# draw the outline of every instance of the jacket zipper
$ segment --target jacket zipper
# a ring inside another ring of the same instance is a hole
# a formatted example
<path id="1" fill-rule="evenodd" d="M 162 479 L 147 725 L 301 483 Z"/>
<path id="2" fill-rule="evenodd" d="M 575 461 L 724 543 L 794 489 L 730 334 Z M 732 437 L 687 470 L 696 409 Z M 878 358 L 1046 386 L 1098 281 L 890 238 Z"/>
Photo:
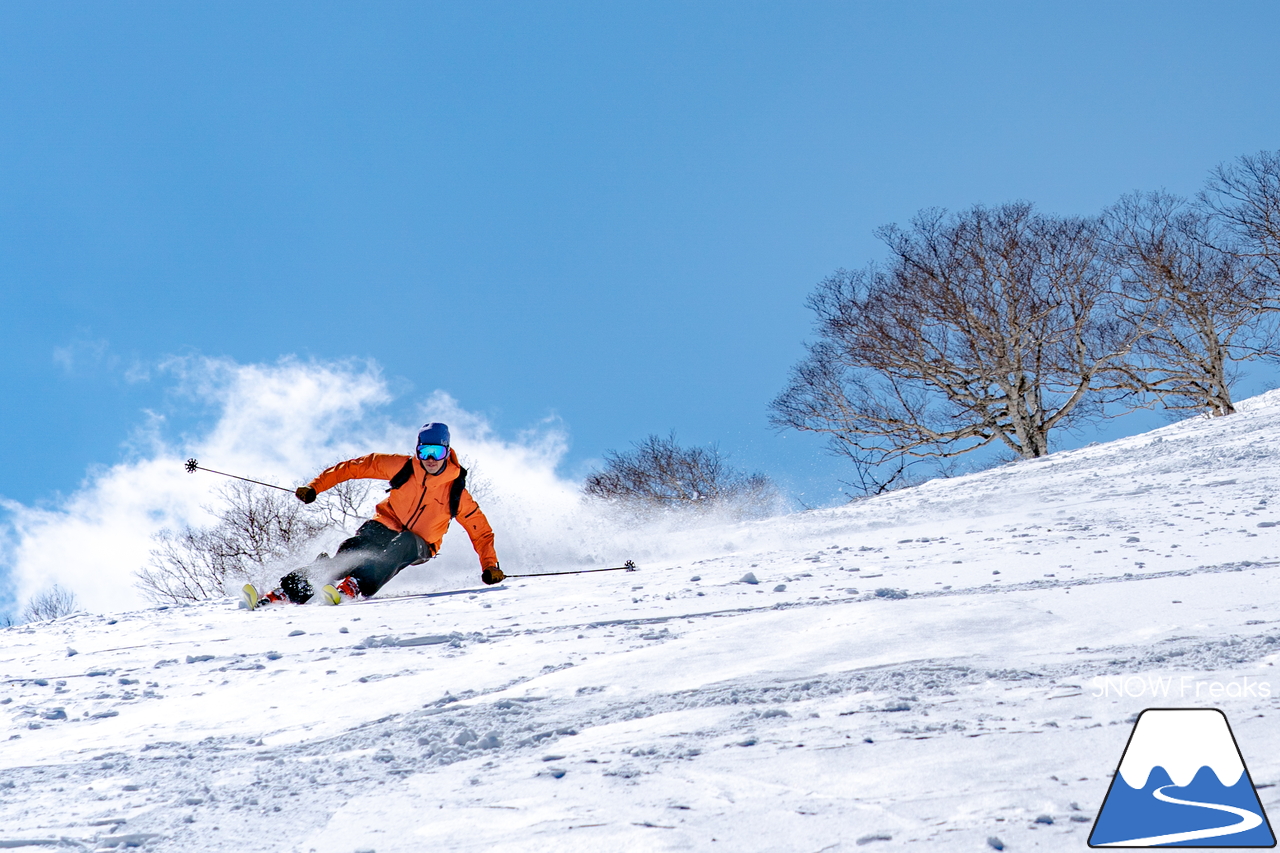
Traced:
<path id="1" fill-rule="evenodd" d="M 405 531 L 413 532 L 412 528 L 422 513 L 425 508 L 424 503 L 425 498 L 426 478 L 428 475 L 424 467 L 418 504 L 409 522 L 404 527 Z"/>

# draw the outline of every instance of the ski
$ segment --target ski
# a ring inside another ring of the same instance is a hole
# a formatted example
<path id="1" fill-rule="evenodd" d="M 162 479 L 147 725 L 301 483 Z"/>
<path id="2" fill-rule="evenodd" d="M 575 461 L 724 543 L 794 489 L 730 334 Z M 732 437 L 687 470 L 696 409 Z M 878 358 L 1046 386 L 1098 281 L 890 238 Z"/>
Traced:
<path id="1" fill-rule="evenodd" d="M 423 593 L 408 593 L 385 595 L 378 595 L 374 597 L 355 600 L 347 602 L 344 606 L 357 606 L 386 603 L 410 599 L 431 598 L 465 595 L 475 595 L 502 591 L 506 588 L 499 586 L 490 586 L 478 588 L 470 588 L 437 592 Z"/>
<path id="2" fill-rule="evenodd" d="M 380 595 L 373 597 L 342 601 L 343 597 L 332 584 L 326 584 L 317 594 L 315 601 L 323 606 L 337 605 L 352 606 L 386 603 L 400 600 L 445 597 L 500 592 L 510 588 L 499 586 L 491 586 L 422 593 L 407 593 Z M 239 608 L 251 610 L 263 609 L 271 600 L 260 595 L 253 584 L 245 584 L 241 592 Z"/>

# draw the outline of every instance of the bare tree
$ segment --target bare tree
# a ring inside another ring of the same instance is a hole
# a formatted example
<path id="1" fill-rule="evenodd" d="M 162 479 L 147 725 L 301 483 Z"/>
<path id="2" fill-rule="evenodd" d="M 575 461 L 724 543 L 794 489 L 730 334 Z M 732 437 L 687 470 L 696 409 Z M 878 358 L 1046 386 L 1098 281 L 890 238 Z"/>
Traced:
<path id="1" fill-rule="evenodd" d="M 219 551 L 219 538 L 210 530 L 186 526 L 177 532 L 165 528 L 153 537 L 159 546 L 150 553 L 150 565 L 137 572 L 137 586 L 150 599 L 157 602 L 179 603 L 186 601 L 200 601 L 225 595 L 227 582 L 230 577 L 243 577 L 247 580 L 247 575 L 241 561 L 225 558 Z"/>
<path id="2" fill-rule="evenodd" d="M 161 602 L 199 601 L 224 595 L 229 582 L 247 580 L 269 564 L 299 555 L 301 547 L 308 544 L 332 524 L 325 511 L 341 515 L 345 504 L 361 500 L 352 494 L 327 509 L 322 505 L 305 506 L 290 496 L 249 484 L 236 482 L 221 490 L 226 503 L 217 513 L 218 523 L 206 528 L 183 527 L 179 532 L 164 530 L 155 537 L 159 547 L 151 552 L 150 565 L 137 573 L 139 587 L 150 599 Z"/>
<path id="3" fill-rule="evenodd" d="M 53 586 L 32 597 L 23 610 L 19 618 L 20 622 L 48 621 L 72 614 L 80 609 L 75 594 L 55 583 Z"/>
<path id="4" fill-rule="evenodd" d="M 1157 395 L 1169 409 L 1207 411 L 1215 417 L 1235 412 L 1231 393 L 1232 363 L 1277 353 L 1268 281 L 1259 271 L 1261 260 L 1242 250 L 1239 240 L 1217 223 L 1210 212 L 1167 193 L 1133 193 L 1106 210 L 1104 219 L 1125 295 L 1122 312 L 1152 319 L 1133 349 L 1140 366 L 1133 374 L 1134 382 L 1145 391 Z"/>
<path id="5" fill-rule="evenodd" d="M 956 215 L 932 209 L 919 214 L 907 229 L 891 225 L 876 232 L 892 252 L 887 265 L 836 273 L 821 283 L 807 303 L 816 313 L 819 338 L 793 372 L 788 386 L 772 403 L 774 425 L 827 435 L 831 451 L 849 458 L 863 475 L 866 491 L 879 491 L 901 482 L 911 467 L 924 461 L 936 467 L 941 461 L 998 441 L 1021 459 L 1047 455 L 1052 432 L 1100 412 L 1102 405 L 1134 397 L 1125 362 L 1140 328 L 1115 317 L 1113 277 L 1096 220 L 1039 215 L 1022 201 L 992 208 L 977 206 Z"/>
<path id="6" fill-rule="evenodd" d="M 777 498 L 776 488 L 766 476 L 759 473 L 749 474 L 730 467 L 715 444 L 705 447 L 681 447 L 673 431 L 666 439 L 652 434 L 625 452 L 607 451 L 603 470 L 592 474 L 585 480 L 584 493 L 591 497 L 619 504 L 633 509 L 684 508 L 708 509 L 729 507 L 750 514 L 767 513 Z"/>
<path id="7" fill-rule="evenodd" d="M 491 499 L 497 498 L 498 494 L 495 490 L 492 481 L 486 474 L 481 464 L 472 457 L 460 454 L 459 459 L 461 466 L 467 471 L 466 484 L 466 489 L 478 503 L 484 504 Z"/>
<path id="8" fill-rule="evenodd" d="M 341 482 L 321 493 L 315 506 L 322 512 L 327 520 L 327 526 L 338 529 L 349 530 L 371 517 L 373 505 L 379 496 L 374 487 L 374 481 L 358 479 Z"/>
<path id="9" fill-rule="evenodd" d="M 1242 251 L 1263 261 L 1273 277 L 1280 276 L 1280 151 L 1261 151 L 1255 154 L 1239 156 L 1233 164 L 1221 164 L 1213 170 L 1199 199 L 1215 216 L 1239 237 Z"/>

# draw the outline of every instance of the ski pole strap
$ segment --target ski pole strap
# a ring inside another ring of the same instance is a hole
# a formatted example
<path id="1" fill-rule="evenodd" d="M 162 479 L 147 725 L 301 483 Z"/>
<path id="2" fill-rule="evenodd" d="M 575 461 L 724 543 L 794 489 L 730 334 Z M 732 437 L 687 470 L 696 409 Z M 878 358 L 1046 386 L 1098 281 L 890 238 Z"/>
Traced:
<path id="1" fill-rule="evenodd" d="M 616 567 L 584 570 L 522 574 L 505 574 L 505 578 L 524 578 L 582 574 L 588 573 L 620 571 L 636 571 L 637 567 L 633 561 L 629 560 L 622 566 Z"/>
<path id="2" fill-rule="evenodd" d="M 225 473 L 202 467 L 198 463 L 197 459 L 191 458 L 186 461 L 185 466 L 187 473 L 193 473 L 198 470 L 220 475 L 292 493 L 293 490 L 275 485 L 266 483 L 232 474 Z"/>

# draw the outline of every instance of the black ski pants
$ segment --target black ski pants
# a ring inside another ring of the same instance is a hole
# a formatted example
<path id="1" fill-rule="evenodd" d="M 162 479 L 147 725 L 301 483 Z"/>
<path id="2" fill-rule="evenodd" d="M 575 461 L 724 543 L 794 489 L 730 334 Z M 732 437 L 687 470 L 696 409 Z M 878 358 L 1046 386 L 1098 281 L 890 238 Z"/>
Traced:
<path id="1" fill-rule="evenodd" d="M 347 573 L 355 580 L 362 595 L 371 596 L 407 566 L 422 562 L 433 556 L 433 551 L 423 539 L 410 531 L 395 532 L 374 519 L 363 523 L 354 535 L 340 544 L 334 559 L 342 557 L 353 566 Z"/>

